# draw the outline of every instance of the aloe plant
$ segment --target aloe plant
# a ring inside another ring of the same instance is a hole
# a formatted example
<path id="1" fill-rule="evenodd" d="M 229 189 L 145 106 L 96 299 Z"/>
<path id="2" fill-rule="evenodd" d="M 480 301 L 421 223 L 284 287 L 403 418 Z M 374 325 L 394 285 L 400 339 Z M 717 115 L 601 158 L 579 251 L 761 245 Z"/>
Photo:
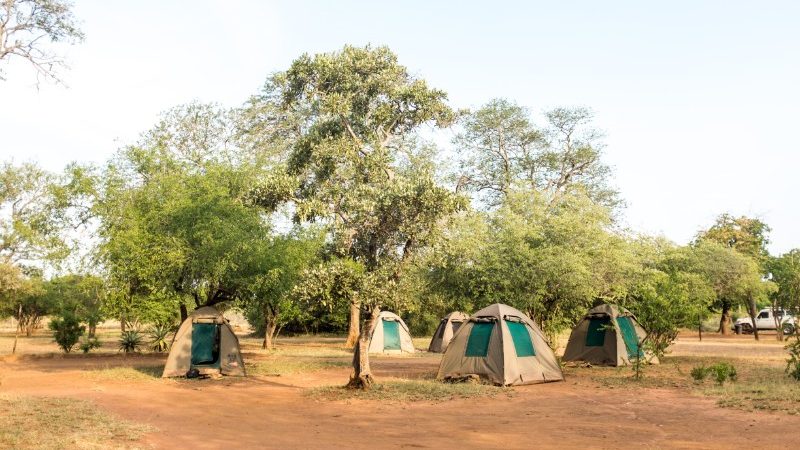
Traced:
<path id="1" fill-rule="evenodd" d="M 144 341 L 142 334 L 137 330 L 129 330 L 122 333 L 119 340 L 119 347 L 120 351 L 124 351 L 126 353 L 134 352 L 138 352 L 143 345 Z"/>
<path id="2" fill-rule="evenodd" d="M 171 341 L 170 335 L 173 333 L 173 326 L 166 323 L 160 323 L 152 326 L 148 332 L 148 336 L 150 340 L 150 347 L 153 352 L 165 352 L 169 349 Z"/>

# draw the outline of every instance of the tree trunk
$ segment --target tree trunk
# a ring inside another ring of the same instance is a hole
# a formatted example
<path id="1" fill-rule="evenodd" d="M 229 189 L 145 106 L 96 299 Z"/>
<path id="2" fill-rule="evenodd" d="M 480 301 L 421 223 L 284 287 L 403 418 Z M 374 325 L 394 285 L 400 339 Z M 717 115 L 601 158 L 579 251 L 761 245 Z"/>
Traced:
<path id="1" fill-rule="evenodd" d="M 26 337 L 30 338 L 32 335 L 33 331 L 35 327 L 35 323 L 33 320 L 29 320 L 26 325 L 25 327 L 26 331 Z"/>
<path id="2" fill-rule="evenodd" d="M 367 315 L 364 319 L 365 323 L 361 324 L 358 342 L 353 355 L 353 373 L 346 387 L 353 389 L 357 389 L 368 390 L 374 383 L 374 379 L 371 373 L 368 351 L 371 337 L 370 334 L 380 314 L 380 308 L 376 306 Z"/>
<path id="3" fill-rule="evenodd" d="M 265 336 L 262 345 L 262 349 L 270 350 L 274 349 L 274 344 L 273 340 L 277 329 L 277 322 L 274 317 L 270 316 L 265 316 Z"/>
<path id="4" fill-rule="evenodd" d="M 16 325 L 14 341 L 12 349 L 12 354 L 15 354 L 16 349 L 17 345 L 18 337 L 21 326 L 21 321 L 20 321 L 22 314 L 22 305 L 20 304 L 19 306 L 17 319 L 17 323 Z"/>
<path id="5" fill-rule="evenodd" d="M 701 322 L 698 327 L 698 331 L 699 341 L 702 341 L 702 322 Z"/>
<path id="6" fill-rule="evenodd" d="M 731 305 L 727 301 L 722 303 L 722 312 L 720 322 L 720 327 L 718 331 L 723 335 L 730 335 L 731 331 Z"/>
<path id="7" fill-rule="evenodd" d="M 777 314 L 778 309 L 778 305 L 773 301 L 772 310 L 774 322 L 776 326 L 776 337 L 778 341 L 783 341 L 784 339 L 783 326 L 782 328 L 781 320 Z"/>
<path id="8" fill-rule="evenodd" d="M 88 337 L 91 338 L 95 338 L 96 332 L 96 324 L 92 325 L 89 325 L 88 330 Z"/>
<path id="9" fill-rule="evenodd" d="M 360 330 L 360 307 L 358 304 L 351 302 L 350 305 L 350 309 L 349 326 L 347 339 L 345 345 L 346 348 L 354 348 L 359 338 Z"/>
<path id="10" fill-rule="evenodd" d="M 752 297 L 748 297 L 748 315 L 750 316 L 751 320 L 754 337 L 756 341 L 760 340 L 758 329 L 756 321 L 756 306 L 755 301 Z"/>
<path id="11" fill-rule="evenodd" d="M 188 312 L 187 308 L 185 304 L 181 304 L 180 307 L 180 318 L 182 324 L 188 317 Z"/>
<path id="12" fill-rule="evenodd" d="M 120 317 L 120 329 L 122 333 L 126 332 L 126 321 L 124 317 Z"/>

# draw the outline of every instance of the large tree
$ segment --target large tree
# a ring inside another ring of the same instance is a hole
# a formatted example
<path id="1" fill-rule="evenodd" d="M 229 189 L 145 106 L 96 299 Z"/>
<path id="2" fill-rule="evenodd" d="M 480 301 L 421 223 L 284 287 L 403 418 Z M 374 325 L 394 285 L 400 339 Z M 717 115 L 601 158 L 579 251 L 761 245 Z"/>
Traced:
<path id="1" fill-rule="evenodd" d="M 658 357 L 662 356 L 675 339 L 680 328 L 699 328 L 715 298 L 715 293 L 709 280 L 693 269 L 694 249 L 690 247 L 678 247 L 665 239 L 641 237 L 629 243 L 634 251 L 637 268 L 629 274 L 629 288 L 623 305 L 633 311 L 647 334 L 643 342 Z"/>
<path id="2" fill-rule="evenodd" d="M 721 315 L 719 329 L 722 334 L 730 334 L 732 325 L 731 312 L 732 308 L 738 304 L 745 306 L 749 314 L 755 314 L 756 303 L 767 295 L 772 288 L 772 284 L 763 280 L 763 272 L 761 267 L 757 264 L 755 259 L 728 246 L 712 240 L 700 240 L 690 247 L 691 252 L 686 261 L 685 271 L 699 274 L 705 278 L 714 290 L 715 300 L 712 304 L 715 310 L 721 310 Z"/>
<path id="3" fill-rule="evenodd" d="M 57 306 L 54 296 L 49 295 L 48 284 L 42 277 L 40 271 L 28 269 L 28 273 L 17 281 L 14 289 L 0 291 L 0 317 L 6 317 L 13 316 L 18 322 L 19 329 L 25 331 L 27 337 L 31 336 L 34 330 L 39 327 L 43 318 L 54 311 Z"/>
<path id="4" fill-rule="evenodd" d="M 63 217 L 58 210 L 61 206 L 60 181 L 57 176 L 31 163 L 16 165 L 6 162 L 0 166 L 0 261 L 6 264 L 18 265 L 35 264 L 47 260 L 51 261 L 62 259 L 68 254 L 68 248 L 63 231 L 65 224 L 61 219 Z"/>
<path id="5" fill-rule="evenodd" d="M 696 238 L 696 243 L 713 242 L 731 249 L 749 259 L 755 264 L 754 270 L 760 271 L 761 275 L 767 274 L 765 265 L 769 256 L 767 248 L 770 227 L 760 220 L 744 216 L 736 217 L 726 213 L 719 216 L 710 228 L 699 233 Z M 717 305 L 721 310 L 720 326 L 719 331 L 723 334 L 729 334 L 731 321 L 730 311 L 735 302 L 731 293 L 731 282 L 741 283 L 743 278 L 735 278 L 742 275 L 748 271 L 741 266 L 748 263 L 743 260 L 736 262 L 741 270 L 722 275 L 719 270 L 715 271 L 718 276 L 714 277 L 719 293 Z M 724 261 L 731 262 L 735 259 L 729 255 L 722 255 Z M 725 288 L 719 289 L 720 283 L 723 279 L 728 281 L 724 282 Z M 712 247 L 699 248 L 708 252 Z M 713 260 L 708 260 L 705 264 L 713 264 Z M 754 288 L 759 285 L 750 283 Z"/>
<path id="6" fill-rule="evenodd" d="M 1 0 L 0 5 L 0 63 L 14 59 L 24 60 L 34 68 L 38 76 L 60 82 L 58 71 L 66 66 L 64 59 L 55 51 L 52 44 L 57 43 L 71 44 L 82 41 L 84 36 L 79 28 L 73 15 L 71 2 L 62 0 Z M 4 73 L 0 69 L 0 80 L 4 80 Z"/>
<path id="7" fill-rule="evenodd" d="M 433 267 L 429 272 L 430 287 L 438 294 L 450 298 L 454 304 L 470 303 L 476 308 L 501 301 L 528 313 L 551 338 L 570 326 L 598 299 L 612 301 L 624 296 L 627 284 L 625 274 L 632 269 L 633 264 L 623 236 L 613 231 L 609 209 L 597 204 L 584 195 L 566 194 L 554 203 L 543 194 L 524 190 L 510 193 L 502 207 L 489 213 L 469 215 L 449 228 L 446 237 L 438 247 L 439 255 L 432 258 Z"/>
<path id="8" fill-rule="evenodd" d="M 247 267 L 243 267 L 240 277 L 237 281 L 239 288 L 239 302 L 251 323 L 258 330 L 262 330 L 264 337 L 262 348 L 272 350 L 274 340 L 280 328 L 293 320 L 302 320 L 305 315 L 301 302 L 302 298 L 293 291 L 302 274 L 317 262 L 322 244 L 322 236 L 313 229 L 305 231 L 300 230 L 285 236 L 275 236 L 265 245 L 259 246 L 258 251 L 253 252 Z"/>
<path id="9" fill-rule="evenodd" d="M 764 263 L 768 253 L 767 247 L 769 240 L 770 227 L 759 219 L 743 216 L 737 217 L 726 213 L 720 215 L 710 228 L 698 234 L 697 240 L 711 240 L 731 248 L 754 259 L 760 264 Z"/>
<path id="10" fill-rule="evenodd" d="M 94 207 L 95 213 L 101 218 L 99 255 L 112 288 L 109 297 L 110 310 L 121 317 L 132 315 L 150 321 L 165 321 L 179 308 L 183 319 L 188 314 L 188 305 L 198 306 L 237 301 L 243 292 L 242 280 L 248 279 L 257 259 L 270 244 L 270 218 L 250 200 L 252 187 L 264 172 L 259 154 L 238 145 L 235 114 L 214 105 L 193 103 L 173 108 L 135 145 L 123 149 L 105 170 Z"/>
<path id="11" fill-rule="evenodd" d="M 481 202 L 489 207 L 499 205 L 514 187 L 533 190 L 548 195 L 553 202 L 566 192 L 584 191 L 596 202 L 609 206 L 618 204 L 617 194 L 608 186 L 609 169 L 601 160 L 603 146 L 602 134 L 591 126 L 592 113 L 586 108 L 558 108 L 545 112 L 545 126 L 535 125 L 528 110 L 508 100 L 495 99 L 463 118 L 461 131 L 453 141 L 461 156 L 458 186 L 477 193 Z"/>
<path id="12" fill-rule="evenodd" d="M 246 174 L 232 168 L 207 166 L 204 173 L 156 172 L 148 174 L 143 184 L 116 190 L 109 189 L 101 205 L 103 218 L 101 254 L 102 260 L 121 291 L 115 298 L 124 305 L 144 297 L 150 299 L 159 298 L 176 309 L 187 304 L 206 306 L 238 299 L 242 271 L 252 267 L 251 259 L 268 244 L 270 226 L 257 209 L 248 205 L 245 199 L 248 190 Z"/>
<path id="13" fill-rule="evenodd" d="M 280 101 L 279 110 L 288 115 L 302 118 L 299 124 L 300 136 L 292 145 L 286 176 L 290 183 L 282 183 L 282 189 L 262 189 L 264 206 L 272 206 L 276 200 L 275 191 L 285 195 L 277 200 L 291 200 L 295 207 L 297 221 L 320 221 L 329 227 L 331 256 L 348 259 L 364 267 L 365 274 L 358 298 L 363 318 L 371 320 L 360 325 L 358 342 L 353 361 L 354 371 L 349 386 L 367 388 L 373 383 L 367 351 L 371 328 L 381 306 L 391 304 L 397 297 L 393 289 L 401 280 L 406 264 L 416 250 L 426 245 L 437 230 L 437 224 L 460 204 L 455 196 L 435 182 L 431 165 L 425 164 L 414 138 L 415 131 L 425 123 L 444 127 L 452 122 L 455 114 L 446 103 L 446 93 L 427 86 L 424 80 L 412 76 L 388 48 L 347 47 L 338 52 L 301 56 L 284 72 L 275 75 L 267 85 L 274 92 L 262 97 Z"/>

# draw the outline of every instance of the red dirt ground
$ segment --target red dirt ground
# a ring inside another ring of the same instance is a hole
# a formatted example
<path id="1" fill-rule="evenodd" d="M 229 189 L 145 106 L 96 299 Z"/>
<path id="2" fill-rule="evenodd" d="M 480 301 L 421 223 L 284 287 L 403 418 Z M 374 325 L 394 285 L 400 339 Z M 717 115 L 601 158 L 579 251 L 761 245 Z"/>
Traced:
<path id="1" fill-rule="evenodd" d="M 739 436 L 758 433 L 757 445 L 762 448 L 785 447 L 790 431 L 800 427 L 800 417 L 764 412 L 746 412 L 716 407 L 714 400 L 671 389 L 614 389 L 599 386 L 587 377 L 575 376 L 562 383 L 516 387 L 512 396 L 501 395 L 491 398 L 460 399 L 443 402 L 390 403 L 362 400 L 339 401 L 317 400 L 303 394 L 307 387 L 344 383 L 349 375 L 346 367 L 289 376 L 176 382 L 155 379 L 131 381 L 99 380 L 86 376 L 85 370 L 115 366 L 150 367 L 163 364 L 163 356 L 124 357 L 120 355 L 74 356 L 7 358 L 0 365 L 0 392 L 21 395 L 73 397 L 92 400 L 101 408 L 132 421 L 152 425 L 159 430 L 145 436 L 141 443 L 157 448 L 432 448 L 506 448 L 730 448 Z M 438 354 L 409 358 L 374 358 L 373 368 L 378 379 L 395 377 L 412 378 L 435 371 L 439 360 Z M 723 338 L 699 343 L 687 340 L 675 346 L 675 353 L 718 353 L 716 346 L 737 354 L 748 349 L 780 357 L 780 345 L 753 346 L 748 340 Z"/>

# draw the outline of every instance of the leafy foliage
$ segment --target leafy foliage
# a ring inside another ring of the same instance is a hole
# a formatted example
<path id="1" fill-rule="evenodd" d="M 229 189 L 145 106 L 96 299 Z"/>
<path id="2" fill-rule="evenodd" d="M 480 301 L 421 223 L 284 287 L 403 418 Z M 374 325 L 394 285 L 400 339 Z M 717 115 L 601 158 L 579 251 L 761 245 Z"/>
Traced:
<path id="1" fill-rule="evenodd" d="M 478 308 L 497 302 L 506 303 L 530 314 L 548 335 L 553 336 L 572 325 L 597 298 L 615 299 L 624 293 L 626 288 L 625 274 L 632 262 L 623 238 L 608 231 L 611 221 L 608 209 L 594 203 L 584 196 L 567 194 L 555 203 L 549 203 L 545 197 L 529 191 L 511 192 L 503 205 L 495 212 L 488 215 L 478 214 L 462 216 L 436 248 L 438 255 L 433 257 L 429 280 L 430 289 L 437 294 L 450 298 L 454 305 L 468 305 L 465 309 Z"/>
<path id="2" fill-rule="evenodd" d="M 708 366 L 703 365 L 692 368 L 690 375 L 697 382 L 703 382 L 709 375 L 712 376 L 717 385 L 722 386 L 727 381 L 735 382 L 737 379 L 737 373 L 736 369 L 731 363 L 722 362 Z"/>
<path id="3" fill-rule="evenodd" d="M 786 346 L 786 349 L 789 353 L 789 358 L 787 361 L 786 373 L 792 378 L 800 382 L 800 338 L 796 337 L 794 341 Z"/>
<path id="4" fill-rule="evenodd" d="M 70 353 L 79 340 L 85 330 L 85 326 L 81 325 L 80 321 L 76 315 L 72 312 L 67 310 L 61 312 L 59 316 L 53 317 L 49 325 L 53 333 L 54 340 L 65 353 Z"/>
<path id="5" fill-rule="evenodd" d="M 601 133 L 590 126 L 592 113 L 586 108 L 556 108 L 545 113 L 546 125 L 540 128 L 535 125 L 526 109 L 508 100 L 494 99 L 462 120 L 463 130 L 454 141 L 461 154 L 458 185 L 478 193 L 483 204 L 491 207 L 501 205 L 506 197 L 514 188 L 536 191 L 555 199 L 566 193 L 583 192 L 598 203 L 613 207 L 618 203 L 616 192 L 607 186 L 609 170 L 601 161 L 600 157 L 603 146 Z"/>
<path id="6" fill-rule="evenodd" d="M 57 301 L 52 295 L 48 295 L 47 283 L 42 279 L 40 273 L 34 273 L 29 277 L 22 277 L 14 290 L 0 295 L 0 316 L 12 316 L 18 319 L 21 328 L 29 338 L 35 329 L 39 327 L 44 317 L 57 311 Z"/>
<path id="7" fill-rule="evenodd" d="M 771 296 L 772 304 L 775 309 L 781 308 L 795 311 L 800 310 L 800 249 L 794 249 L 778 257 L 770 258 L 767 265 L 769 272 L 772 276 L 772 281 L 777 285 L 777 289 Z"/>
<path id="8" fill-rule="evenodd" d="M 61 205 L 57 193 L 58 177 L 32 163 L 27 163 L 17 166 L 5 161 L 0 167 L 0 227 L 0 257 L 5 264 L 28 264 L 42 260 L 60 260 L 67 256 L 68 247 L 63 234 L 58 209 Z"/>
<path id="9" fill-rule="evenodd" d="M 81 339 L 79 343 L 79 347 L 84 354 L 89 353 L 91 350 L 99 348 L 103 345 L 96 337 L 90 337 L 86 336 Z"/>
<path id="10" fill-rule="evenodd" d="M 268 234 L 270 228 L 258 209 L 248 206 L 245 200 L 251 175 L 248 167 L 235 167 L 204 158 L 199 159 L 200 166 L 192 165 L 188 156 L 179 157 L 155 147 L 151 149 L 131 148 L 123 152 L 119 165 L 108 172 L 106 185 L 97 209 L 104 222 L 101 228 L 102 243 L 98 255 L 110 270 L 112 291 L 108 302 L 112 313 L 119 316 L 133 316 L 148 322 L 160 322 L 173 319 L 180 306 L 190 302 L 198 306 L 234 301 L 240 296 L 241 283 L 249 275 L 243 272 L 256 266 L 255 260 L 269 244 Z M 174 149 L 174 154 L 181 155 L 184 150 L 193 154 L 191 149 Z"/>

